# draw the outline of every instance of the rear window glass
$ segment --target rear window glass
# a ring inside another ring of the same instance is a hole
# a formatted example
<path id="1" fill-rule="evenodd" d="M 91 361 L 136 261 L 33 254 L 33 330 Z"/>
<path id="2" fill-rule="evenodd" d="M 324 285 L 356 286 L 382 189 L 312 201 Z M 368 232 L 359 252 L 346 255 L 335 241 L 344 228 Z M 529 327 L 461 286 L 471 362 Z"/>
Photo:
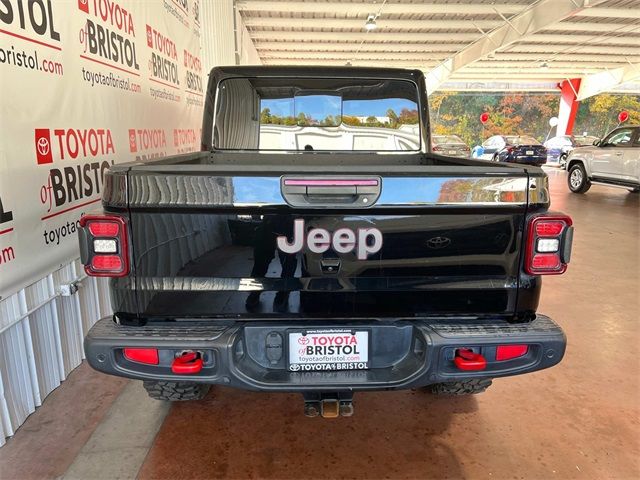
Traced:
<path id="1" fill-rule="evenodd" d="M 597 137 L 591 137 L 589 136 L 585 137 L 579 136 L 581 137 L 575 136 L 577 137 L 574 137 L 575 144 L 578 146 L 589 146 L 593 144 L 596 139 L 597 141 Z"/>
<path id="2" fill-rule="evenodd" d="M 540 145 L 540 142 L 532 137 L 528 136 L 507 136 L 506 139 L 508 144 L 521 145 Z"/>
<path id="3" fill-rule="evenodd" d="M 434 144 L 459 144 L 464 143 L 459 137 L 451 135 L 447 135 L 449 136 L 434 136 L 433 135 L 432 140 Z"/>
<path id="4" fill-rule="evenodd" d="M 219 86 L 214 125 L 214 147 L 218 149 L 284 151 L 374 151 L 415 152 L 421 149 L 418 90 L 416 84 L 406 80 L 307 78 L 274 78 L 262 77 L 230 79 L 222 81 Z"/>

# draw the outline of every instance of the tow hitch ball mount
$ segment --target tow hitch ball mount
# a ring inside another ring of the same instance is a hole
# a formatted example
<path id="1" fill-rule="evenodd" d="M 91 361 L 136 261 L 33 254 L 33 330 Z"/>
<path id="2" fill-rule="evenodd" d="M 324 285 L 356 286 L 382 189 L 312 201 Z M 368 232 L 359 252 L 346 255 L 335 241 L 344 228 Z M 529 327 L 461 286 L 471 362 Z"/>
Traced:
<path id="1" fill-rule="evenodd" d="M 322 393 L 304 393 L 304 412 L 305 416 L 310 417 L 322 416 L 324 418 L 336 418 L 340 416 L 347 417 L 352 416 L 354 412 L 353 399 L 353 394 L 349 392 L 324 392 Z"/>

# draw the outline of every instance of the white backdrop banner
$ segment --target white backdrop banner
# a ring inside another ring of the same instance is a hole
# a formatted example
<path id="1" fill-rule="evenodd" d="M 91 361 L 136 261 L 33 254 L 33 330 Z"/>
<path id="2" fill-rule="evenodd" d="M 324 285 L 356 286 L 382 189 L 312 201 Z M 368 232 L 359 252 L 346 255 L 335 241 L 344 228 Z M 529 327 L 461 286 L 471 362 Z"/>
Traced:
<path id="1" fill-rule="evenodd" d="M 105 170 L 114 163 L 136 160 L 143 161 L 168 154 L 192 151 L 199 148 L 204 87 L 201 55 L 199 0 L 0 0 L 0 199 L 0 296 L 4 298 L 78 256 L 77 237 L 78 219 L 85 213 L 99 208 Z"/>

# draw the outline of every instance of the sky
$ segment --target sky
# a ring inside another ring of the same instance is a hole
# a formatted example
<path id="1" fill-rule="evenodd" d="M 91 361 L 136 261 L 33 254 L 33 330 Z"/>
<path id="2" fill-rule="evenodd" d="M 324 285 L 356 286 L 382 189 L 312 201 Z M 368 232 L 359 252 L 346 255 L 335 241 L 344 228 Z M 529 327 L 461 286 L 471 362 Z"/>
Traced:
<path id="1" fill-rule="evenodd" d="M 391 108 L 399 115 L 403 108 L 416 109 L 417 107 L 416 103 L 405 99 L 395 98 L 386 98 L 388 99 L 364 100 L 343 101 L 343 115 L 352 116 L 386 116 L 387 110 Z M 319 120 L 324 118 L 329 114 L 335 115 L 340 114 L 339 107 L 338 97 L 318 96 L 298 97 L 304 98 L 304 102 L 298 101 L 298 111 L 303 103 L 306 114 L 310 114 L 314 118 Z M 262 100 L 260 109 L 269 108 L 272 115 L 284 117 L 289 116 L 296 116 L 293 99 L 284 99 Z"/>

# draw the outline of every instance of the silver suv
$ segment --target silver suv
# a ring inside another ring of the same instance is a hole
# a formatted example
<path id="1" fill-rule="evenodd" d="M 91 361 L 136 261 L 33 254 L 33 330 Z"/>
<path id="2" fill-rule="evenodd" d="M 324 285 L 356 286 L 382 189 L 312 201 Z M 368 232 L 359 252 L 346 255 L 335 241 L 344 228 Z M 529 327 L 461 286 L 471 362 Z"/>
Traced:
<path id="1" fill-rule="evenodd" d="M 600 183 L 625 187 L 636 193 L 640 190 L 640 126 L 627 126 L 617 128 L 608 134 L 604 139 L 594 142 L 593 146 L 575 148 L 567 157 L 568 183 L 569 189 L 575 193 L 584 193 L 589 190 L 591 183 Z"/>

